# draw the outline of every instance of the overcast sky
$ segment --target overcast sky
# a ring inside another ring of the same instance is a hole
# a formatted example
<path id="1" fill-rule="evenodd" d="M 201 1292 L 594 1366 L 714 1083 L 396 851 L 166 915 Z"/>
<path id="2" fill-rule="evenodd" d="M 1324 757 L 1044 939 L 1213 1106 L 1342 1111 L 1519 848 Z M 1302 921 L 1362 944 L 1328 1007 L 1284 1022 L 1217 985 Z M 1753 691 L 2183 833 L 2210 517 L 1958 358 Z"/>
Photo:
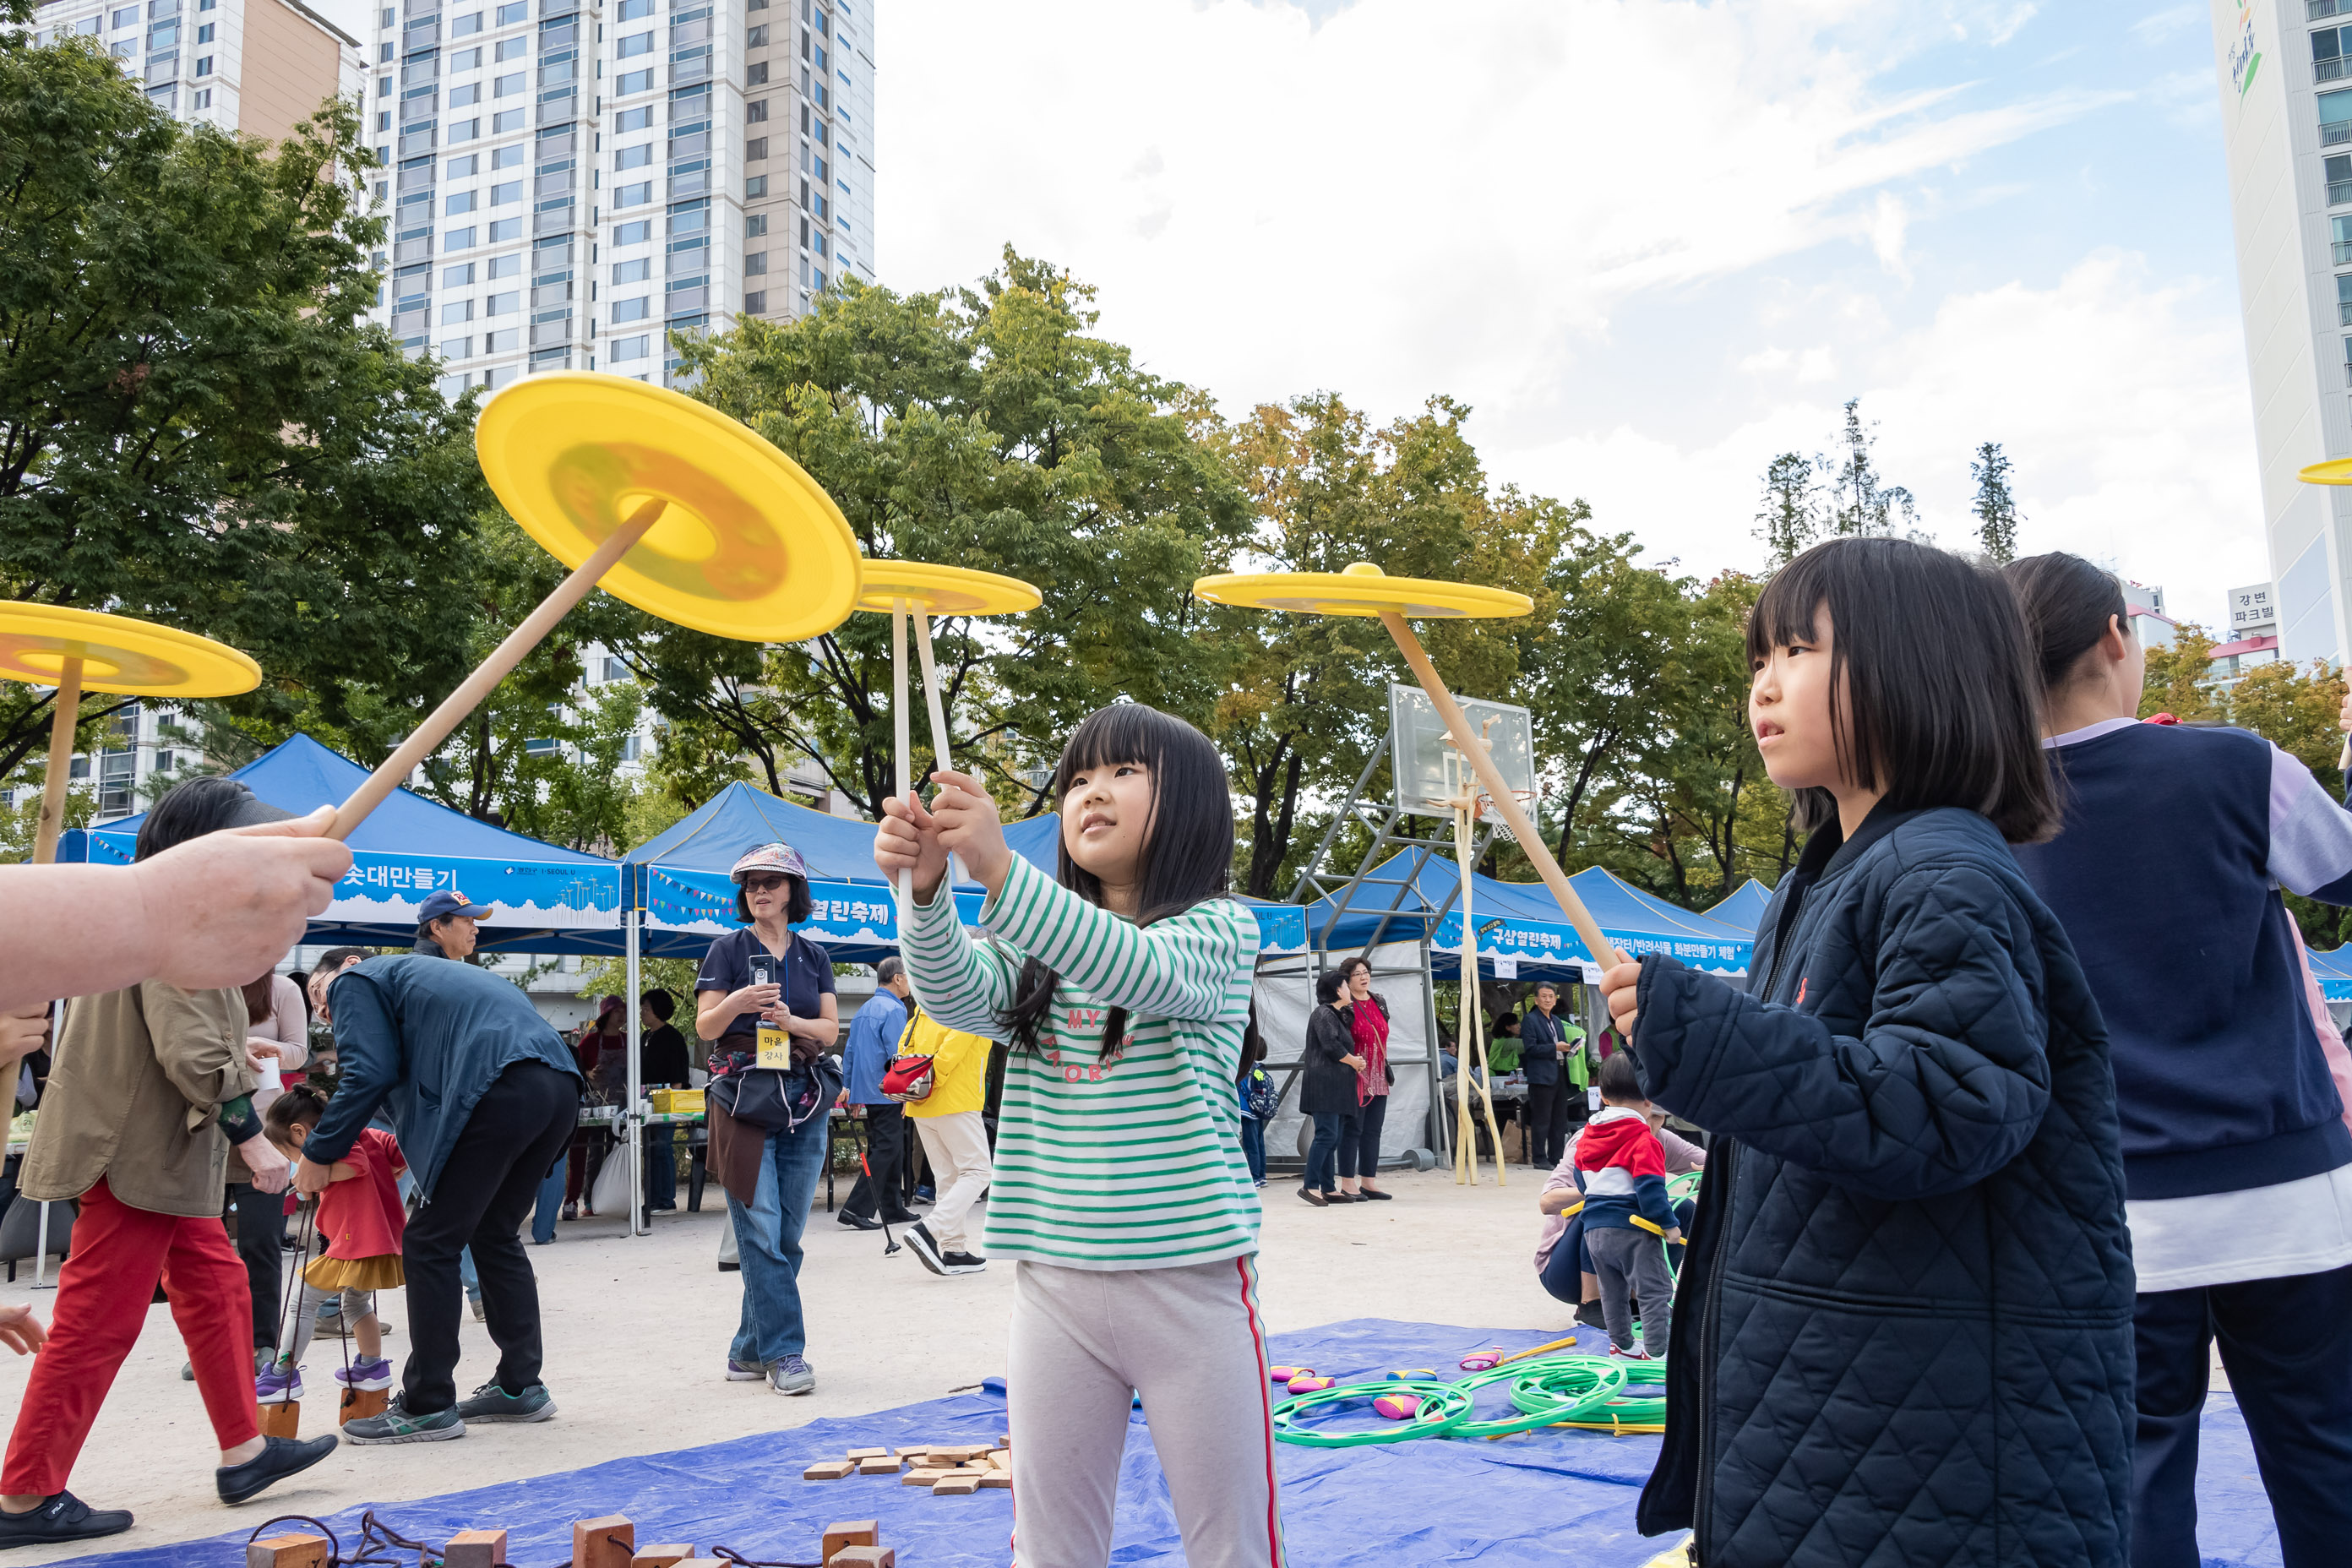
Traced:
<path id="1" fill-rule="evenodd" d="M 1777 451 L 1828 449 L 1850 395 L 1878 423 L 1883 473 L 1919 495 L 1926 526 L 1950 543 L 1969 538 L 1969 451 L 1999 440 L 2016 464 L 2026 550 L 2071 548 L 2168 589 L 2175 615 L 2216 621 L 2225 587 L 2267 577 L 2208 19 L 2201 5 L 1851 0 L 850 0 L 877 35 L 878 278 L 909 291 L 971 281 L 1011 243 L 1098 286 L 1103 327 L 1158 373 L 1208 388 L 1229 412 L 1328 388 L 1385 420 L 1444 392 L 1475 406 L 1472 432 L 1496 479 L 1592 503 L 1598 519 L 1696 574 L 1761 564 L 1752 531 L 1760 472 Z"/>

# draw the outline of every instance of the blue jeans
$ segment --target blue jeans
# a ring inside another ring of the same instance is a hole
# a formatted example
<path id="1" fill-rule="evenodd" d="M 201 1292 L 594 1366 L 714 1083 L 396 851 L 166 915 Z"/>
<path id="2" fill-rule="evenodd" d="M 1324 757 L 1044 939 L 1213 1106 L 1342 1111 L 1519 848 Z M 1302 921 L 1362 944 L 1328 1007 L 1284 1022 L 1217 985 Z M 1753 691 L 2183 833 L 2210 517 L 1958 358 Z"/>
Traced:
<path id="1" fill-rule="evenodd" d="M 743 1294 L 740 1325 L 729 1353 L 737 1363 L 765 1365 L 802 1352 L 805 1347 L 804 1323 L 796 1277 L 803 1257 L 801 1240 L 828 1146 L 829 1130 L 825 1117 L 814 1117 L 797 1132 L 772 1130 L 767 1133 L 754 1205 L 745 1205 L 730 1193 L 728 1203 L 738 1247 Z"/>
<path id="2" fill-rule="evenodd" d="M 1360 1121 L 1358 1111 L 1316 1114 L 1311 1119 L 1315 1131 L 1308 1152 L 1304 1186 L 1310 1190 L 1338 1191 L 1334 1176 L 1343 1139 L 1352 1137 Z"/>
<path id="3" fill-rule="evenodd" d="M 531 1229 L 532 1238 L 536 1243 L 545 1244 L 553 1241 L 565 1191 L 568 1173 L 566 1162 L 559 1158 L 540 1186 L 536 1195 Z"/>
<path id="4" fill-rule="evenodd" d="M 1254 1118 L 1244 1118 L 1241 1127 L 1241 1142 L 1253 1180 L 1263 1182 L 1265 1174 L 1265 1163 L 1263 1122 Z"/>
<path id="5" fill-rule="evenodd" d="M 675 1126 L 666 1123 L 645 1128 L 646 1141 L 643 1147 L 646 1205 L 650 1209 L 675 1208 L 677 1198 L 675 1150 Z"/>
<path id="6" fill-rule="evenodd" d="M 478 1301 L 481 1297 L 481 1287 L 470 1247 L 462 1249 L 459 1258 L 459 1278 L 466 1295 L 472 1301 Z"/>

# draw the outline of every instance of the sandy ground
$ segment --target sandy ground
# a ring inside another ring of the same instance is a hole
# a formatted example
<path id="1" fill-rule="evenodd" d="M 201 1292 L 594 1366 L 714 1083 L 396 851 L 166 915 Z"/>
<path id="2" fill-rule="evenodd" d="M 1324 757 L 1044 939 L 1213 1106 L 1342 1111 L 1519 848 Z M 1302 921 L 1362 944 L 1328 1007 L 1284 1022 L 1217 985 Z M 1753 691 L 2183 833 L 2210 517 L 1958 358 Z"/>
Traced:
<path id="1" fill-rule="evenodd" d="M 325 1514 L 353 1504 L 434 1495 L 926 1400 L 1003 1371 L 1011 1268 L 947 1279 L 929 1274 L 908 1251 L 884 1258 L 881 1237 L 840 1226 L 817 1200 L 802 1280 L 817 1391 L 799 1399 L 723 1380 L 725 1353 L 738 1316 L 740 1276 L 714 1267 L 723 1203 L 714 1188 L 702 1214 L 657 1215 L 650 1237 L 628 1238 L 617 1219 L 562 1224 L 556 1244 L 530 1249 L 542 1293 L 547 1381 L 560 1414 L 546 1425 L 478 1426 L 458 1442 L 363 1449 L 346 1446 L 330 1459 L 236 1510 L 214 1497 L 215 1444 L 194 1384 L 177 1375 L 184 1353 L 165 1308 L 153 1307 L 70 1479 L 74 1492 L 94 1506 L 135 1510 L 135 1530 L 102 1544 L 112 1549 L 210 1536 L 286 1511 Z M 1566 1332 L 1570 1310 L 1543 1294 L 1531 1268 L 1540 1176 L 1517 1165 L 1507 1187 L 1457 1188 L 1447 1171 L 1391 1177 L 1396 1202 L 1315 1210 L 1278 1182 L 1268 1186 L 1262 1268 L 1265 1315 L 1276 1332 L 1360 1316 Z M 331 1422 L 337 1350 L 331 1341 L 309 1353 L 304 1434 Z M 497 1357 L 485 1331 L 468 1318 L 457 1386 L 466 1390 L 490 1376 Z M 16 1408 L 30 1363 L 0 1355 L 0 1402 Z M 13 1552 L 12 1563 L 41 1563 L 80 1554 L 72 1547 Z M 406 1352 L 404 1331 L 386 1342 L 396 1363 Z M 22 1280 L 0 1299 L 26 1300 Z M 387 1313 L 404 1331 L 404 1305 Z M 46 1319 L 49 1294 L 32 1297 Z"/>

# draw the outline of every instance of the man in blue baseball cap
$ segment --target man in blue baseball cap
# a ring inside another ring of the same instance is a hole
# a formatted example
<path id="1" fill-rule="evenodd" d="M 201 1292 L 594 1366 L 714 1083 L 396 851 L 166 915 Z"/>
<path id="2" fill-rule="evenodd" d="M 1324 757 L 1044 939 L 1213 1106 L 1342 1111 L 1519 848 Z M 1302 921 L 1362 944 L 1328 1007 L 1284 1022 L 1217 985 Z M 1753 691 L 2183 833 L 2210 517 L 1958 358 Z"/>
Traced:
<path id="1" fill-rule="evenodd" d="M 478 940 L 478 921 L 492 913 L 488 907 L 472 903 L 461 890 L 443 890 L 431 893 L 419 907 L 419 922 L 414 952 L 418 954 L 463 961 L 474 952 Z"/>

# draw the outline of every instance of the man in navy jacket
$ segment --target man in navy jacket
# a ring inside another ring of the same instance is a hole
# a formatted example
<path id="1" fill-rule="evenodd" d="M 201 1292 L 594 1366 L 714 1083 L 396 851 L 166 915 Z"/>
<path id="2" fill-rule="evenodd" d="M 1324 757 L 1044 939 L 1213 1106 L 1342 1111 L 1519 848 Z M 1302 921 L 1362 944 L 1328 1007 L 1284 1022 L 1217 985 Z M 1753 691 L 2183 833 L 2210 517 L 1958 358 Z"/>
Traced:
<path id="1" fill-rule="evenodd" d="M 566 1148 L 576 1123 L 581 1081 L 560 1036 L 514 984 L 475 966 L 411 954 L 356 961 L 311 981 L 318 1016 L 332 1025 L 340 1066 L 337 1091 L 307 1142 L 295 1184 L 315 1194 L 380 1106 L 387 1106 L 424 1204 L 407 1225 L 403 1251 L 413 1344 L 400 1392 L 383 1415 L 352 1420 L 342 1427 L 345 1440 L 361 1444 L 423 1442 L 463 1436 L 467 1421 L 541 1421 L 555 1414 L 541 1373 L 541 1341 L 535 1279 L 518 1234 L 542 1179 Z M 455 1392 L 460 1312 L 459 1253 L 470 1245 L 480 1280 L 487 1327 L 501 1353 L 498 1375 L 461 1403 Z"/>

